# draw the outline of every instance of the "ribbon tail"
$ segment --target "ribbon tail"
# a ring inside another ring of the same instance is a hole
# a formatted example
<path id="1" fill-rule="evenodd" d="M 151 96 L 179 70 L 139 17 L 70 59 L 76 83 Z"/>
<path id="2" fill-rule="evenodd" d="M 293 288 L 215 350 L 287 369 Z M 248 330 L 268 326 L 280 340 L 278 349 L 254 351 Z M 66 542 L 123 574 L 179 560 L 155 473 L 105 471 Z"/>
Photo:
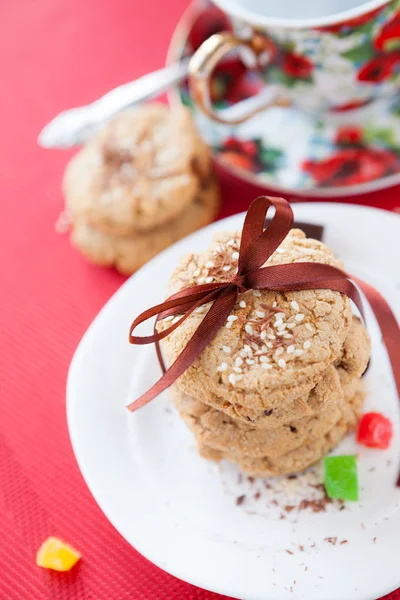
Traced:
<path id="1" fill-rule="evenodd" d="M 165 374 L 167 369 L 166 368 L 161 349 L 160 342 L 159 340 L 156 340 L 155 343 L 157 357 L 163 374 Z M 157 332 L 156 327 L 156 323 L 154 326 L 154 334 L 158 333 Z"/>
<path id="2" fill-rule="evenodd" d="M 400 398 L 400 328 L 398 322 L 385 298 L 372 286 L 361 280 L 355 277 L 352 277 L 356 282 L 367 298 L 377 320 L 382 334 L 382 338 L 387 350 L 399 398 Z M 396 481 L 396 486 L 400 488 L 400 472 Z"/>
<path id="3" fill-rule="evenodd" d="M 363 292 L 368 300 L 377 320 L 382 333 L 382 338 L 386 346 L 390 361 L 396 385 L 399 398 L 400 398 L 400 327 L 389 305 L 385 299 L 374 287 L 359 279 L 351 276 Z"/>
<path id="4" fill-rule="evenodd" d="M 129 405 L 128 409 L 132 412 L 144 406 L 169 387 L 194 361 L 215 336 L 220 329 L 224 324 L 234 305 L 237 299 L 238 292 L 236 286 L 228 286 L 222 290 L 219 296 L 215 299 L 214 303 L 193 335 L 181 353 L 175 361 L 156 383 L 144 394 Z"/>

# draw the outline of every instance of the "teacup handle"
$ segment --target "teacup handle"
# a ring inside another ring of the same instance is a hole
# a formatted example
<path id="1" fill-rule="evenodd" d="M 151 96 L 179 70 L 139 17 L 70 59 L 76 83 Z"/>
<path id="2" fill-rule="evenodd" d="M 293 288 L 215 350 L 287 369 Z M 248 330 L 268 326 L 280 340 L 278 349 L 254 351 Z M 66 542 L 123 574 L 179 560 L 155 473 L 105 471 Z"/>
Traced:
<path id="1" fill-rule="evenodd" d="M 248 40 L 241 39 L 231 32 L 221 32 L 213 35 L 205 41 L 192 57 L 189 64 L 189 80 L 191 93 L 195 102 L 204 113 L 216 121 L 227 124 L 237 124 L 241 123 L 257 113 L 262 111 L 271 106 L 288 106 L 290 103 L 289 99 L 276 90 L 272 91 L 267 88 L 258 94 L 240 102 L 229 108 L 218 110 L 213 109 L 210 97 L 210 79 L 215 68 L 219 62 L 230 51 L 240 48 L 251 55 L 256 65 L 262 57 L 268 63 L 268 40 L 260 34 L 255 34 Z"/>

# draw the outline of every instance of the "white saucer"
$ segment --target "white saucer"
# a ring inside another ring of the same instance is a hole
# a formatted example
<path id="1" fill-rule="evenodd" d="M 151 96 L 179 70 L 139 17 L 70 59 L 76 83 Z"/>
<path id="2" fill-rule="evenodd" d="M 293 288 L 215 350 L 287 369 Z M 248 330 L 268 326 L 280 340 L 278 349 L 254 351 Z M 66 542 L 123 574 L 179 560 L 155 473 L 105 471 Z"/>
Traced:
<path id="1" fill-rule="evenodd" d="M 369 391 L 366 410 L 379 410 L 393 420 L 395 433 L 390 449 L 382 451 L 356 446 L 353 437 L 344 441 L 337 452 L 359 453 L 360 502 L 347 504 L 344 511 L 330 504 L 325 512 L 293 511 L 280 520 L 281 508 L 268 505 L 271 494 L 259 481 L 238 480 L 238 471 L 226 464 L 219 467 L 200 458 L 196 453 L 191 435 L 169 404 L 165 395 L 132 415 L 124 407 L 128 396 L 132 398 L 160 375 L 153 348 L 133 347 L 128 344 L 128 328 L 136 314 L 164 299 L 169 275 L 183 253 L 204 249 L 215 231 L 241 227 L 243 213 L 218 222 L 182 240 L 158 256 L 127 281 L 102 310 L 81 341 L 71 364 L 67 389 L 68 424 L 73 447 L 82 473 L 93 495 L 106 516 L 126 540 L 148 559 L 169 573 L 198 586 L 240 599 L 372 600 L 400 586 L 399 556 L 400 550 L 400 491 L 395 485 L 400 456 L 399 405 L 385 350 L 375 320 L 367 309 L 368 324 L 373 343 L 373 356 L 366 378 Z M 352 205 L 305 203 L 293 206 L 296 219 L 325 225 L 325 242 L 344 260 L 349 271 L 378 287 L 400 316 L 400 217 L 384 211 Z M 245 501 L 237 506 L 236 497 L 246 494 Z M 253 496 L 258 488 L 263 492 L 257 501 Z"/>

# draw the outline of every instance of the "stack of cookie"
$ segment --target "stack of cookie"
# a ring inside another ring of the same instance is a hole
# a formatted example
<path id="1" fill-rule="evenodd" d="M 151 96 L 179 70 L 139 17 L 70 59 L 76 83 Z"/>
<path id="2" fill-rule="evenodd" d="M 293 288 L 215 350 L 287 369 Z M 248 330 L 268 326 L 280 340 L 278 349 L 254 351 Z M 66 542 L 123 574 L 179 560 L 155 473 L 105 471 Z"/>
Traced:
<path id="1" fill-rule="evenodd" d="M 100 265 L 114 266 L 124 274 L 132 273 L 159 252 L 179 239 L 212 221 L 219 210 L 219 191 L 212 168 L 209 150 L 195 128 L 189 111 L 182 107 L 170 109 L 162 104 L 152 103 L 122 113 L 84 146 L 73 158 L 67 167 L 64 179 L 64 191 L 67 211 L 71 225 L 71 242 L 90 260 Z"/>
<path id="2" fill-rule="evenodd" d="M 182 418 L 195 435 L 200 455 L 213 460 L 227 459 L 237 464 L 249 475 L 265 477 L 300 471 L 322 458 L 350 431 L 356 427 L 364 397 L 361 377 L 368 364 L 370 353 L 370 341 L 364 326 L 352 313 L 349 299 L 340 293 L 326 289 L 283 293 L 269 291 L 249 290 L 241 294 L 225 325 L 201 354 L 177 381 L 171 391 L 172 399 Z M 208 250 L 202 254 L 185 256 L 172 276 L 170 283 L 171 293 L 190 285 L 211 281 L 222 281 L 236 271 L 240 241 L 240 233 L 218 235 Z M 319 262 L 341 267 L 340 263 L 323 243 L 306 237 L 302 231 L 293 229 L 267 263 L 272 265 L 295 262 Z M 206 305 L 199 308 L 178 328 L 163 341 L 163 349 L 170 364 L 176 359 L 210 307 Z M 169 325 L 171 316 L 158 323 L 161 330 Z"/>

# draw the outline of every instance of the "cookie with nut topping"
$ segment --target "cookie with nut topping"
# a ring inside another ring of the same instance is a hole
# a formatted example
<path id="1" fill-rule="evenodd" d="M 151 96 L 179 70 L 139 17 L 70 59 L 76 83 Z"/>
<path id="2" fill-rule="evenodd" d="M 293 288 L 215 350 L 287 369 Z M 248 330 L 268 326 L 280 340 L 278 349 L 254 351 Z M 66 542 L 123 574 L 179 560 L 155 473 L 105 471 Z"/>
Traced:
<path id="1" fill-rule="evenodd" d="M 331 364 L 324 372 L 322 377 L 311 391 L 304 395 L 297 398 L 293 401 L 283 401 L 274 407 L 260 410 L 254 409 L 238 404 L 233 404 L 214 395 L 208 399 L 207 404 L 234 419 L 261 429 L 272 429 L 281 427 L 303 417 L 311 417 L 324 410 L 327 401 L 332 393 L 336 393 L 338 389 L 338 379 Z M 352 324 L 343 346 L 340 357 L 334 364 L 339 375 L 342 387 L 346 387 L 349 394 L 355 393 L 358 379 L 366 369 L 370 356 L 371 348 L 369 336 L 364 325 L 358 317 L 353 316 Z"/>
<path id="2" fill-rule="evenodd" d="M 258 411 L 273 410 L 304 396 L 321 380 L 327 367 L 339 358 L 352 321 L 350 301 L 346 296 L 330 289 L 284 292 L 248 290 L 238 295 L 238 300 L 225 324 L 199 356 L 177 381 L 178 388 L 206 404 L 213 404 L 216 398 L 230 405 Z M 189 285 L 225 280 L 235 273 L 239 255 L 240 233 L 218 235 L 208 250 L 201 254 L 186 256 L 171 277 L 170 288 L 171 294 Z M 306 237 L 300 230 L 292 230 L 281 245 L 269 259 L 266 265 L 296 262 L 320 262 L 340 267 L 341 263 L 323 243 Z M 176 330 L 163 340 L 162 345 L 169 365 L 175 361 L 197 328 L 209 307 L 205 305 L 199 308 Z M 169 317 L 158 324 L 161 329 L 168 327 Z"/>

